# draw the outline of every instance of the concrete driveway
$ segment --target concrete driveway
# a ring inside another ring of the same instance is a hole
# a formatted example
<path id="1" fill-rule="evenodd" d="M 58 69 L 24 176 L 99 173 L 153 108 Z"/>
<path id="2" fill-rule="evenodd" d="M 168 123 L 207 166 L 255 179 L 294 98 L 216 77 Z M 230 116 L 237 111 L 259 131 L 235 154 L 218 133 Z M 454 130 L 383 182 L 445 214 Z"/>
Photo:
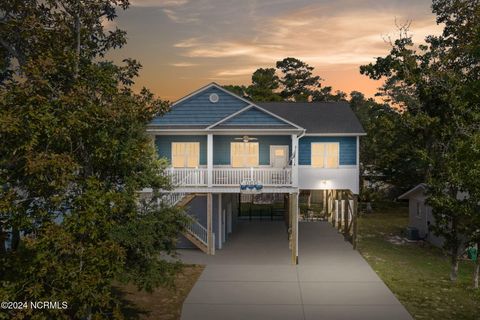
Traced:
<path id="1" fill-rule="evenodd" d="M 290 266 L 290 255 L 284 222 L 241 222 L 224 249 L 218 250 L 215 256 L 208 256 L 196 250 L 180 250 L 181 257 L 185 262 L 203 264 L 207 266 L 184 303 L 182 313 L 182 320 L 225 319 L 231 320 L 282 319 L 290 320 L 303 319 L 333 319 L 337 320 L 412 319 L 406 310 L 360 255 L 326 222 L 305 222 L 299 224 L 299 266 Z"/>

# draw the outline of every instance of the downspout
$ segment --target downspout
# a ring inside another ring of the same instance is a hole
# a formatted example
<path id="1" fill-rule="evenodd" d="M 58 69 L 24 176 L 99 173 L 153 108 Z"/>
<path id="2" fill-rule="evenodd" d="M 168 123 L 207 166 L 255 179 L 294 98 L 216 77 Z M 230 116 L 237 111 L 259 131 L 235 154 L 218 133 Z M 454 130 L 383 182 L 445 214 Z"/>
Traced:
<path id="1" fill-rule="evenodd" d="M 300 135 L 299 137 L 298 135 L 298 139 L 301 139 L 304 135 L 305 137 L 306 131 L 306 129 L 303 129 L 303 131 Z"/>
<path id="2" fill-rule="evenodd" d="M 292 167 L 292 175 L 293 173 L 293 165 L 295 161 L 297 161 L 296 170 L 296 182 L 298 185 L 298 174 L 299 158 L 298 160 L 299 154 L 299 142 L 302 137 L 305 136 L 306 132 L 306 129 L 303 129 L 302 133 L 299 135 L 297 135 L 297 141 L 295 146 L 295 150 L 292 150 L 292 154 L 291 161 L 290 160 Z"/>

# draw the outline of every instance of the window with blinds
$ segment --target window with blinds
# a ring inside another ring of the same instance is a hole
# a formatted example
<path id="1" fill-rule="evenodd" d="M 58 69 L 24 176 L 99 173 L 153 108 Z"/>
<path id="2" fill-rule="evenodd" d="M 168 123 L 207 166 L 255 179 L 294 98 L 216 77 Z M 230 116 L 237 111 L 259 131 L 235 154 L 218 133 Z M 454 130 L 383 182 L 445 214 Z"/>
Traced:
<path id="1" fill-rule="evenodd" d="M 196 168 L 199 166 L 200 150 L 200 142 L 172 142 L 172 166 L 176 168 Z"/>
<path id="2" fill-rule="evenodd" d="M 231 167 L 255 167 L 259 165 L 259 146 L 258 142 L 231 142 Z"/>
<path id="3" fill-rule="evenodd" d="M 319 168 L 338 168 L 339 164 L 339 143 L 311 143 L 311 166 Z"/>

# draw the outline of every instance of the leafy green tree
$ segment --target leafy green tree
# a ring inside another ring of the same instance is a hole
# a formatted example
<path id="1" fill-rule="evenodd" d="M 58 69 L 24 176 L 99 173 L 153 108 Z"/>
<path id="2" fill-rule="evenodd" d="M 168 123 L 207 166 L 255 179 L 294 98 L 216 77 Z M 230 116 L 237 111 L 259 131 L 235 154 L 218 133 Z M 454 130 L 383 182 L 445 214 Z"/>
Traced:
<path id="1" fill-rule="evenodd" d="M 333 91 L 331 86 L 326 86 L 312 92 L 312 101 L 317 102 L 330 102 L 347 101 L 347 95 L 345 92 L 338 90 L 334 92 L 336 93 L 331 92 Z"/>
<path id="2" fill-rule="evenodd" d="M 319 89 L 321 80 L 319 76 L 314 76 L 312 72 L 315 69 L 299 59 L 289 57 L 276 62 L 276 68 L 282 73 L 282 77 L 279 79 L 282 86 L 282 90 L 280 94 L 285 100 L 302 101 L 309 101 L 315 90 Z"/>
<path id="3" fill-rule="evenodd" d="M 224 85 L 223 88 L 239 96 L 244 98 L 251 99 L 247 92 L 247 87 L 246 87 L 243 85 Z"/>
<path id="4" fill-rule="evenodd" d="M 2 235 L 0 245 L 0 298 L 5 301 L 68 301 L 68 309 L 38 311 L 30 309 L 10 311 L 6 318 L 57 319 L 79 319 L 122 318 L 120 301 L 112 289 L 114 281 L 122 280 L 136 283 L 139 288 L 149 290 L 159 285 L 171 285 L 180 264 L 161 260 L 161 254 L 173 254 L 177 235 L 186 221 L 177 209 L 157 205 L 160 189 L 169 189 L 168 179 L 161 173 L 167 164 L 158 158 L 144 127 L 153 117 L 166 111 L 169 105 L 157 99 L 145 88 L 136 94 L 131 88 L 141 66 L 134 60 L 125 60 L 122 66 L 103 59 L 108 50 L 120 47 L 126 43 L 124 30 L 104 31 L 102 21 L 116 18 L 116 7 L 127 9 L 128 0 L 93 0 L 89 1 L 63 0 L 29 1 L 7 0 L 0 3 L 0 53 L 1 57 L 0 108 L 0 224 Z M 137 191 L 150 187 L 155 191 L 152 198 L 140 201 Z M 5 246 L 4 235 L 11 236 L 10 246 Z"/>
<path id="5" fill-rule="evenodd" d="M 248 96 L 254 101 L 258 102 L 262 102 L 281 101 L 282 99 L 280 95 L 276 91 L 279 87 L 279 79 L 274 68 L 259 68 L 253 73 L 252 78 L 252 84 L 247 88 Z"/>
<path id="6" fill-rule="evenodd" d="M 432 207 L 436 222 L 433 232 L 446 238 L 445 247 L 451 254 L 451 279 L 456 281 L 458 268 L 458 258 L 464 244 L 464 238 L 471 239 L 471 217 L 477 216 L 478 204 L 475 194 L 480 182 L 480 177 L 473 172 L 463 169 L 478 165 L 479 158 L 461 156 L 467 154 L 475 154 L 475 149 L 478 145 L 474 143 L 464 144 L 478 133 L 480 116 L 480 101 L 478 93 L 480 88 L 480 1 L 452 0 L 434 0 L 432 7 L 438 22 L 445 25 L 442 35 L 426 37 L 426 44 L 416 47 L 408 33 L 408 27 L 401 28 L 401 37 L 393 43 L 389 56 L 377 58 L 376 63 L 361 67 L 361 72 L 375 79 L 386 78 L 383 93 L 400 106 L 403 111 L 405 129 L 400 133 L 418 141 L 416 155 L 426 163 L 425 175 L 428 186 L 429 203 Z M 460 194 L 471 194 L 470 200 L 463 198 Z"/>

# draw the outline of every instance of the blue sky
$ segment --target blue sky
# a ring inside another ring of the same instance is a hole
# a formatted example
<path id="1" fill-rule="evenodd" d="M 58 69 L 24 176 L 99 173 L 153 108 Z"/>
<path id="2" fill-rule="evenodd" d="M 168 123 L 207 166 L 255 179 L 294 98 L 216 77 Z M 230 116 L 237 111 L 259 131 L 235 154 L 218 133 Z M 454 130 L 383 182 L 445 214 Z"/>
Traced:
<path id="1" fill-rule="evenodd" d="M 325 79 L 324 84 L 345 91 L 359 90 L 372 97 L 380 83 L 359 74 L 359 65 L 373 61 L 374 57 L 386 55 L 389 49 L 388 38 L 395 38 L 397 34 L 395 23 L 400 24 L 411 21 L 411 33 L 416 41 L 422 41 L 427 34 L 439 33 L 441 29 L 435 22 L 435 17 L 431 12 L 429 0 L 355 0 L 320 1 L 304 0 L 131 0 L 131 7 L 120 14 L 115 22 L 106 23 L 107 28 L 120 27 L 128 32 L 128 44 L 111 55 L 116 60 L 131 57 L 139 60 L 144 66 L 136 87 L 146 86 L 163 99 L 175 100 L 205 84 L 214 81 L 223 84 L 249 84 L 252 72 L 260 67 L 273 67 L 276 61 L 289 56 L 296 57 L 315 67 L 315 73 Z"/>

